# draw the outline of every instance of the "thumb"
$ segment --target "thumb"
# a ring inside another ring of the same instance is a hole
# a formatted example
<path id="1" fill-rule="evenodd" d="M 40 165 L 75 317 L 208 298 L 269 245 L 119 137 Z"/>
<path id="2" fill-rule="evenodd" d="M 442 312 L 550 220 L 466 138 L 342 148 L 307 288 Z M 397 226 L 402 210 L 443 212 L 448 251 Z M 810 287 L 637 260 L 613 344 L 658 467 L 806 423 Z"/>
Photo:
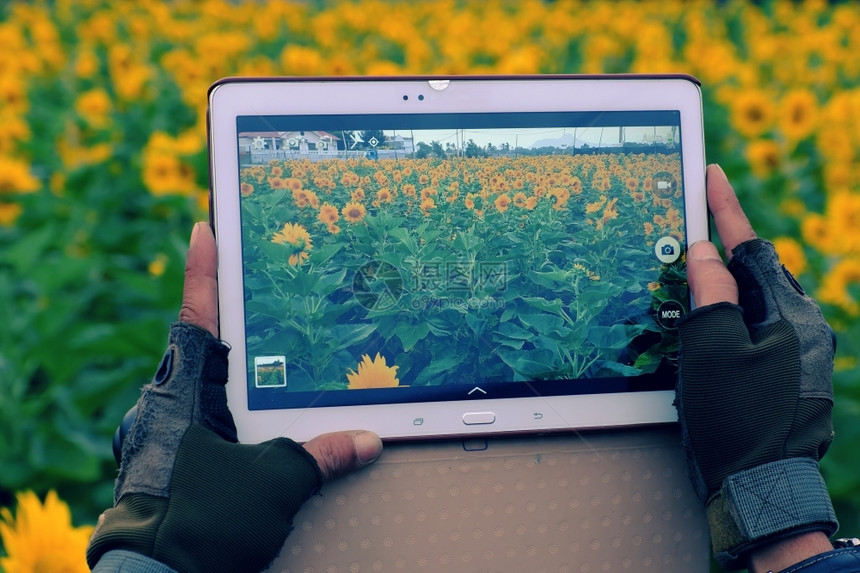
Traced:
<path id="1" fill-rule="evenodd" d="M 699 241 L 690 246 L 687 253 L 687 279 L 697 307 L 701 307 L 721 302 L 738 303 L 738 288 L 735 280 L 723 262 L 716 247 L 708 241 Z"/>
<path id="2" fill-rule="evenodd" d="M 346 474 L 374 461 L 381 455 L 383 446 L 380 437 L 373 432 L 358 430 L 324 434 L 314 438 L 304 444 L 304 449 L 314 457 L 321 470 L 324 482 Z"/>
<path id="3" fill-rule="evenodd" d="M 179 316 L 179 321 L 194 324 L 209 331 L 213 336 L 218 337 L 217 278 L 217 259 L 215 239 L 210 226 L 206 223 L 197 223 L 193 229 L 186 260 L 184 289 L 182 305 Z"/>

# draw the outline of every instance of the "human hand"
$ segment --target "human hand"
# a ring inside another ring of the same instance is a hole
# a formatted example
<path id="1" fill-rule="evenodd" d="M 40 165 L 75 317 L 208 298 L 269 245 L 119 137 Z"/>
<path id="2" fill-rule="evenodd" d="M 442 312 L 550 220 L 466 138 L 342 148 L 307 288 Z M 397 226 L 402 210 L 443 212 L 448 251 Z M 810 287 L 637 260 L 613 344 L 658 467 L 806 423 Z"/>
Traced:
<path id="1" fill-rule="evenodd" d="M 91 568 L 110 550 L 126 550 L 150 557 L 182 573 L 226 573 L 262 570 L 276 557 L 303 502 L 326 481 L 374 461 L 383 447 L 377 434 L 361 431 L 339 432 L 319 436 L 301 446 L 283 437 L 257 445 L 239 445 L 226 397 L 228 347 L 217 339 L 217 306 L 216 251 L 210 226 L 199 222 L 194 228 L 188 253 L 180 321 L 171 327 L 168 349 L 151 384 L 144 387 L 135 418 L 122 447 L 122 460 L 115 491 L 115 507 L 102 514 L 86 554 Z"/>
<path id="2" fill-rule="evenodd" d="M 833 352 L 832 334 L 817 306 L 779 263 L 772 245 L 756 237 L 722 170 L 716 166 L 708 167 L 708 202 L 729 262 L 726 268 L 713 244 L 702 242 L 691 246 L 687 254 L 688 280 L 697 308 L 678 324 L 681 344 L 680 371 L 676 399 L 695 490 L 705 502 L 716 560 L 729 569 L 745 566 L 749 556 L 764 545 L 809 532 L 833 533 L 838 525 L 817 464 L 833 437 L 831 417 L 833 394 L 831 379 Z"/>
<path id="3" fill-rule="evenodd" d="M 218 339 L 217 276 L 217 252 L 213 233 L 208 223 L 199 223 L 194 226 L 186 261 L 185 278 L 182 304 L 179 315 L 180 322 L 196 325 L 206 330 Z M 381 453 L 382 443 L 374 433 L 363 431 L 343 431 L 321 435 L 306 442 L 303 446 L 316 460 L 326 481 L 347 473 L 378 458 Z"/>

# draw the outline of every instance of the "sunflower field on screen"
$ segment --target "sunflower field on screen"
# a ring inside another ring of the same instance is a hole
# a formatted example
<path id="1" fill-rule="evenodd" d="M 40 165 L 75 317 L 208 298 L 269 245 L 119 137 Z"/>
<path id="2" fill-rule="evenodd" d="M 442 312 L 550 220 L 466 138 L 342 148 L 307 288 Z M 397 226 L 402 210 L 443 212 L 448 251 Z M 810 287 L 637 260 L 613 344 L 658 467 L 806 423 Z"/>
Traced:
<path id="1" fill-rule="evenodd" d="M 383 159 L 275 160 L 241 169 L 243 248 L 248 259 L 258 261 L 246 270 L 249 354 L 264 342 L 286 350 L 292 367 L 291 388 L 306 391 L 347 388 L 346 371 L 374 333 L 380 350 L 396 363 L 401 386 L 451 385 L 462 381 L 552 379 L 636 375 L 655 371 L 663 354 L 678 347 L 676 335 L 664 336 L 653 317 L 624 325 L 629 308 L 655 308 L 668 298 L 683 299 L 676 284 L 664 276 L 652 252 L 659 237 L 668 236 L 684 242 L 682 190 L 656 191 L 655 173 L 678 181 L 682 174 L 678 150 L 668 154 L 608 153 Z M 370 283 L 387 269 L 405 282 L 390 298 L 372 299 L 373 287 L 349 279 L 362 271 Z M 489 357 L 483 347 L 497 348 Z M 631 349 L 639 336 L 640 350 Z"/>
<path id="2" fill-rule="evenodd" d="M 110 447 L 113 431 L 155 369 L 180 304 L 185 250 L 193 221 L 207 218 L 208 169 L 205 118 L 207 88 L 218 78 L 237 75 L 463 74 L 677 72 L 695 75 L 703 84 L 707 160 L 723 165 L 759 235 L 773 239 L 785 264 L 818 301 L 837 335 L 835 441 L 822 466 L 845 531 L 860 529 L 860 485 L 853 446 L 860 440 L 860 287 L 860 12 L 851 3 L 803 2 L 638 2 L 407 0 L 281 1 L 169 0 L 10 0 L 0 4 L 0 262 L 0 534 L 0 568 L 12 571 L 65 567 L 57 561 L 27 561 L 49 552 L 36 543 L 40 536 L 65 539 L 48 547 L 67 547 L 83 538 L 74 528 L 94 524 L 100 511 L 111 504 L 115 465 Z M 491 225 L 529 225 L 529 202 L 551 214 L 561 202 L 613 228 L 625 224 L 626 208 L 591 193 L 593 181 L 574 172 L 566 183 L 548 188 L 542 196 L 516 189 L 471 189 L 437 172 L 438 187 L 415 181 L 414 197 L 391 185 L 353 185 L 346 171 L 362 177 L 359 164 L 330 177 L 338 190 L 332 197 L 317 194 L 319 205 L 265 235 L 270 246 L 289 250 L 286 267 L 308 269 L 319 250 L 372 231 L 387 215 L 429 222 L 427 232 L 458 233 L 468 224 L 489 229 L 468 237 L 492 242 Z M 384 354 L 356 356 L 344 371 L 343 383 L 363 383 L 374 371 L 392 385 L 409 372 Z M 26 525 L 42 514 L 60 516 L 66 532 L 36 532 Z M 613 269 L 581 265 L 581 281 L 610 280 Z M 248 173 L 246 193 L 272 191 L 268 172 L 261 178 Z M 72 570 L 82 564 L 79 552 L 65 550 Z M 279 193 L 292 193 L 290 177 L 282 174 Z M 530 166 L 516 164 L 503 169 L 525 175 Z M 572 177 L 577 175 L 585 191 L 578 195 Z"/>

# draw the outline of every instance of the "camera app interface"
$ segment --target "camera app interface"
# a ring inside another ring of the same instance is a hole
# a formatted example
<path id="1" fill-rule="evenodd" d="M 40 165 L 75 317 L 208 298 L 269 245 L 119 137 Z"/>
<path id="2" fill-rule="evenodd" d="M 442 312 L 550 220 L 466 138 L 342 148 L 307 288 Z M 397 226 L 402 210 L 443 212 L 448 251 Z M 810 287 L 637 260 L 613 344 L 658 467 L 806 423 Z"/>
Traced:
<path id="1" fill-rule="evenodd" d="M 672 388 L 677 351 L 676 321 L 689 309 L 683 262 L 685 237 L 679 116 L 677 111 L 641 112 L 362 116 L 239 117 L 237 142 L 242 229 L 249 405 L 254 409 L 462 399 L 477 386 L 486 397 L 574 394 Z"/>

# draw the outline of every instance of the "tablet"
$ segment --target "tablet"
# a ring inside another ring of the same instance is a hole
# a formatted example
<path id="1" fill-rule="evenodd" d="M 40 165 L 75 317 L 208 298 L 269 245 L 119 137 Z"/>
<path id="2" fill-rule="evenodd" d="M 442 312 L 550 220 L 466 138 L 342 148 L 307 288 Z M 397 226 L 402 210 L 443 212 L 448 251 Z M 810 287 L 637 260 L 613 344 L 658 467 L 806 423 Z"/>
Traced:
<path id="1" fill-rule="evenodd" d="M 690 76 L 539 76 L 535 77 L 236 78 L 219 81 L 209 91 L 209 116 L 212 184 L 211 215 L 218 246 L 220 336 L 232 346 L 228 388 L 229 403 L 243 442 L 285 435 L 301 442 L 326 431 L 360 428 L 372 430 L 388 439 L 499 434 L 649 424 L 677 420 L 673 400 L 678 344 L 675 322 L 690 309 L 683 257 L 688 244 L 708 238 L 701 94 L 698 83 Z"/>

